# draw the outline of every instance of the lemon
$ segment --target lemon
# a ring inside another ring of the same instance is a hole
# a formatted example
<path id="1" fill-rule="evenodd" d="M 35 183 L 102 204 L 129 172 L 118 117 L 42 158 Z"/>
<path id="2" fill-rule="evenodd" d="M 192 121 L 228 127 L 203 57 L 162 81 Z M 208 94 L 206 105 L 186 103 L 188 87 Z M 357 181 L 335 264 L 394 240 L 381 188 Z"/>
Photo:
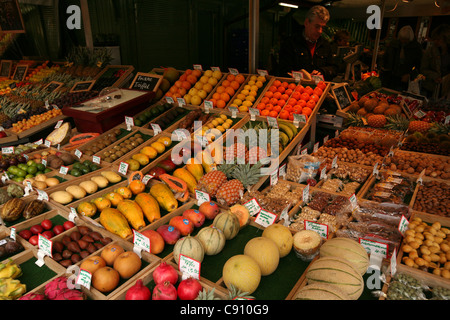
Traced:
<path id="1" fill-rule="evenodd" d="M 184 99 L 187 104 L 191 104 L 191 99 L 193 97 L 189 94 L 187 94 L 183 96 Z"/>
<path id="2" fill-rule="evenodd" d="M 211 129 L 215 127 L 212 123 L 210 123 L 206 125 L 209 127 L 207 128 Z"/>
<path id="3" fill-rule="evenodd" d="M 245 89 L 241 91 L 241 94 L 245 95 L 245 98 L 249 93 L 250 91 L 246 89 Z"/>
<path id="4" fill-rule="evenodd" d="M 247 84 L 247 85 L 244 86 L 243 90 L 250 90 L 251 88 L 251 86 Z"/>
<path id="5" fill-rule="evenodd" d="M 222 127 L 226 129 L 228 129 L 232 126 L 228 123 L 226 122 L 222 124 Z"/>
<path id="6" fill-rule="evenodd" d="M 219 124 L 217 120 L 213 120 L 211 123 L 214 127 L 218 126 Z"/>
<path id="7" fill-rule="evenodd" d="M 215 128 L 217 129 L 221 132 L 223 132 L 221 133 L 225 132 L 225 128 L 222 126 L 220 125 Z"/>
<path id="8" fill-rule="evenodd" d="M 249 101 L 254 102 L 255 101 L 255 97 L 251 95 L 249 95 L 247 96 L 245 101 Z"/>
<path id="9" fill-rule="evenodd" d="M 222 117 L 218 117 L 214 120 L 218 122 L 218 124 L 223 124 L 224 123 L 224 119 L 220 118 Z"/>
<path id="10" fill-rule="evenodd" d="M 203 83 L 199 81 L 200 82 L 195 83 L 194 88 L 198 90 L 201 90 L 203 88 L 203 84 L 205 83 Z"/>
<path id="11" fill-rule="evenodd" d="M 241 93 L 237 95 L 236 98 L 240 100 L 245 100 L 246 96 L 245 94 Z"/>
<path id="12" fill-rule="evenodd" d="M 221 71 L 217 70 L 213 72 L 212 77 L 213 77 L 218 80 L 222 78 L 222 74 Z"/>
<path id="13" fill-rule="evenodd" d="M 266 79 L 264 76 L 259 76 L 257 79 L 257 81 L 259 81 L 263 83 L 267 80 Z"/>
<path id="14" fill-rule="evenodd" d="M 207 91 L 206 91 L 202 89 L 200 90 L 199 90 L 197 94 L 201 99 L 205 99 L 207 96 Z"/>
<path id="15" fill-rule="evenodd" d="M 238 106 L 242 105 L 242 102 L 244 102 L 240 99 L 235 99 L 233 102 L 234 105 Z M 244 98 L 245 100 L 245 97 Z"/>
<path id="16" fill-rule="evenodd" d="M 238 108 L 239 112 L 248 112 L 248 110 L 249 110 L 247 106 L 241 105 L 243 106 L 241 106 Z"/>
<path id="17" fill-rule="evenodd" d="M 208 76 L 203 75 L 200 79 L 199 81 L 204 84 L 208 82 L 209 78 Z"/>
<path id="18" fill-rule="evenodd" d="M 207 70 L 204 72 L 204 76 L 211 77 L 213 76 L 213 71 L 211 70 Z"/>
<path id="19" fill-rule="evenodd" d="M 259 87 L 258 89 L 258 86 L 254 85 L 251 87 L 251 91 L 258 91 Z"/>
<path id="20" fill-rule="evenodd" d="M 254 104 L 250 101 L 246 100 L 247 101 L 243 101 L 242 105 L 248 107 L 250 107 Z"/>
<path id="21" fill-rule="evenodd" d="M 257 76 L 256 75 L 252 75 L 250 78 L 251 81 L 253 81 L 257 80 Z"/>
<path id="22" fill-rule="evenodd" d="M 211 77 L 210 79 L 209 77 L 208 83 L 213 86 L 215 86 L 218 82 L 218 81 L 215 77 Z"/>
<path id="23" fill-rule="evenodd" d="M 228 115 L 223 114 L 219 116 L 221 117 L 221 118 L 226 121 L 227 120 L 229 120 L 227 116 Z"/>
<path id="24" fill-rule="evenodd" d="M 194 88 L 191 88 L 188 93 L 192 96 L 193 96 L 197 95 L 198 91 L 198 88 L 197 90 L 194 86 Z"/>
<path id="25" fill-rule="evenodd" d="M 255 84 L 256 87 L 261 88 L 263 86 L 263 82 L 259 81 L 258 80 Z"/>
<path id="26" fill-rule="evenodd" d="M 258 96 L 257 95 L 257 92 L 252 90 L 252 91 L 249 92 L 249 96 L 250 95 L 254 97 Z"/>
<path id="27" fill-rule="evenodd" d="M 252 80 L 248 82 L 248 85 L 252 86 L 256 83 L 254 82 L 256 81 Z"/>

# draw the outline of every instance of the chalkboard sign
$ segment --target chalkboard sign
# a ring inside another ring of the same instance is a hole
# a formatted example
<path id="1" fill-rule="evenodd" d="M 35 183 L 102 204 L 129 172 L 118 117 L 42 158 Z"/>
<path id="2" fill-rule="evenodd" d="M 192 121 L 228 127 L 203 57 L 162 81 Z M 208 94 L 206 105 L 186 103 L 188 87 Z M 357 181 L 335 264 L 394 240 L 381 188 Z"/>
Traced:
<path id="1" fill-rule="evenodd" d="M 8 33 L 24 33 L 25 29 L 23 20 L 19 5 L 17 0 L 0 0 L 0 31 Z"/>
<path id="2" fill-rule="evenodd" d="M 337 102 L 340 109 L 343 109 L 347 107 L 351 104 L 351 98 L 350 98 L 345 85 L 338 85 L 334 87 L 333 86 L 332 90 L 336 99 L 336 103 Z"/>
<path id="3" fill-rule="evenodd" d="M 95 80 L 90 80 L 92 81 L 83 81 L 75 83 L 73 87 L 72 87 L 70 91 L 71 93 L 75 92 L 79 92 L 90 91 L 93 86 L 95 82 Z"/>
<path id="4" fill-rule="evenodd" d="M 52 93 L 53 92 L 59 88 L 64 85 L 64 83 L 55 81 L 53 81 L 44 87 L 45 88 L 43 89 L 48 91 L 48 93 Z"/>
<path id="5" fill-rule="evenodd" d="M 129 88 L 130 89 L 146 91 L 152 91 L 156 92 L 163 78 L 163 76 L 154 74 L 144 73 L 138 72 L 140 73 L 137 73 L 134 79 Z"/>
<path id="6" fill-rule="evenodd" d="M 4 77 L 9 78 L 11 75 L 12 65 L 12 61 L 10 60 L 3 60 L 1 61 L 0 72 L 0 77 Z"/>
<path id="7" fill-rule="evenodd" d="M 15 80 L 22 81 L 25 79 L 28 69 L 28 65 L 17 65 L 14 73 L 12 79 Z"/>

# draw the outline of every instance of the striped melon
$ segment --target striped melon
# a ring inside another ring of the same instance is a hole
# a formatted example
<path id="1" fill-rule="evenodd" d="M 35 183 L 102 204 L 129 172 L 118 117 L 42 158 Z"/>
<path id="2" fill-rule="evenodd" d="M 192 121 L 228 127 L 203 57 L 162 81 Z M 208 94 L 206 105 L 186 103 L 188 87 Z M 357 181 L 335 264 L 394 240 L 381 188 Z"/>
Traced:
<path id="1" fill-rule="evenodd" d="M 326 241 L 320 248 L 320 257 L 340 257 L 345 259 L 352 263 L 354 267 L 358 270 L 361 275 L 365 274 L 369 265 L 369 257 L 365 249 L 361 244 L 354 240 L 347 238 L 341 237 L 337 237 Z"/>
<path id="2" fill-rule="evenodd" d="M 314 284 L 309 284 L 300 289 L 295 296 L 295 300 L 351 300 L 347 293 L 346 293 L 338 287 L 334 285 L 330 284 L 320 283 L 312 283 Z"/>
<path id="3" fill-rule="evenodd" d="M 223 232 L 226 239 L 227 240 L 233 239 L 239 232 L 240 228 L 240 224 L 238 219 L 235 215 L 225 211 L 223 212 L 222 212 L 216 216 L 213 222 L 213 226 L 219 229 Z"/>
<path id="4" fill-rule="evenodd" d="M 312 263 L 306 273 L 307 284 L 319 283 L 332 284 L 337 286 L 349 295 L 350 299 L 357 300 L 361 295 L 364 289 L 364 282 L 360 273 L 353 266 L 349 261 L 342 258 L 334 257 L 321 257 Z"/>
<path id="5" fill-rule="evenodd" d="M 196 237 L 200 241 L 203 246 L 206 255 L 215 255 L 221 252 L 225 245 L 225 241 L 226 241 L 224 233 L 220 229 L 213 227 L 203 227 L 198 233 Z"/>
<path id="6" fill-rule="evenodd" d="M 173 250 L 174 260 L 178 265 L 180 254 L 182 254 L 186 256 L 199 262 L 202 262 L 205 254 L 202 244 L 199 240 L 194 237 L 187 236 L 178 240 L 175 244 Z"/>

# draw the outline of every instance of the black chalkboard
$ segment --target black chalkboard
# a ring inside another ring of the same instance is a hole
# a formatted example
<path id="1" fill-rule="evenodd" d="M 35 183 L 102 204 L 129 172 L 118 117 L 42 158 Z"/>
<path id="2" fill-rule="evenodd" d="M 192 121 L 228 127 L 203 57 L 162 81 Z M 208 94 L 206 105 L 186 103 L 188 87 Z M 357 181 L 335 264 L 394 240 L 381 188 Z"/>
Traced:
<path id="1" fill-rule="evenodd" d="M 53 81 L 44 87 L 45 91 L 46 90 L 50 93 L 52 93 L 53 92 L 65 84 L 63 83 L 55 81 Z"/>
<path id="2" fill-rule="evenodd" d="M 17 33 L 24 33 L 25 29 L 23 20 L 19 5 L 17 0 L 0 0 L 0 29 L 2 32 Z"/>
<path id="3" fill-rule="evenodd" d="M 22 81 L 25 79 L 28 69 L 28 65 L 17 65 L 12 79 L 15 80 Z"/>
<path id="4" fill-rule="evenodd" d="M 163 76 L 155 74 L 143 73 L 138 72 L 140 73 L 137 73 L 134 79 L 129 88 L 129 89 L 147 91 L 152 91 L 156 92 L 163 78 Z"/>
<path id="5" fill-rule="evenodd" d="M 91 90 L 91 89 L 95 82 L 95 80 L 90 80 L 92 81 L 83 81 L 75 83 L 73 87 L 72 87 L 70 91 L 71 93 L 76 92 L 80 92 L 87 91 Z"/>
<path id="6" fill-rule="evenodd" d="M 11 75 L 12 65 L 12 61 L 10 60 L 3 60 L 1 61 L 0 70 L 0 77 L 5 77 L 9 78 Z"/>
<path id="7" fill-rule="evenodd" d="M 350 105 L 351 104 L 351 100 L 347 91 L 345 85 L 340 85 L 342 86 L 337 86 L 332 89 L 340 108 L 343 109 Z"/>

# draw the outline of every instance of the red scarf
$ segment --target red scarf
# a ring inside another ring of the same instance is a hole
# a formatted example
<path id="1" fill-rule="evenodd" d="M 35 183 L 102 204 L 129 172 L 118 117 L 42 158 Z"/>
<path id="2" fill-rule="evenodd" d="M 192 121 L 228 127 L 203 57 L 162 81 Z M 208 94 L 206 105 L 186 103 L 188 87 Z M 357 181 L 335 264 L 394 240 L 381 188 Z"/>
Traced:
<path id="1" fill-rule="evenodd" d="M 306 41 L 308 47 L 310 51 L 312 58 L 314 55 L 316 44 L 318 42 L 314 42 Z"/>

